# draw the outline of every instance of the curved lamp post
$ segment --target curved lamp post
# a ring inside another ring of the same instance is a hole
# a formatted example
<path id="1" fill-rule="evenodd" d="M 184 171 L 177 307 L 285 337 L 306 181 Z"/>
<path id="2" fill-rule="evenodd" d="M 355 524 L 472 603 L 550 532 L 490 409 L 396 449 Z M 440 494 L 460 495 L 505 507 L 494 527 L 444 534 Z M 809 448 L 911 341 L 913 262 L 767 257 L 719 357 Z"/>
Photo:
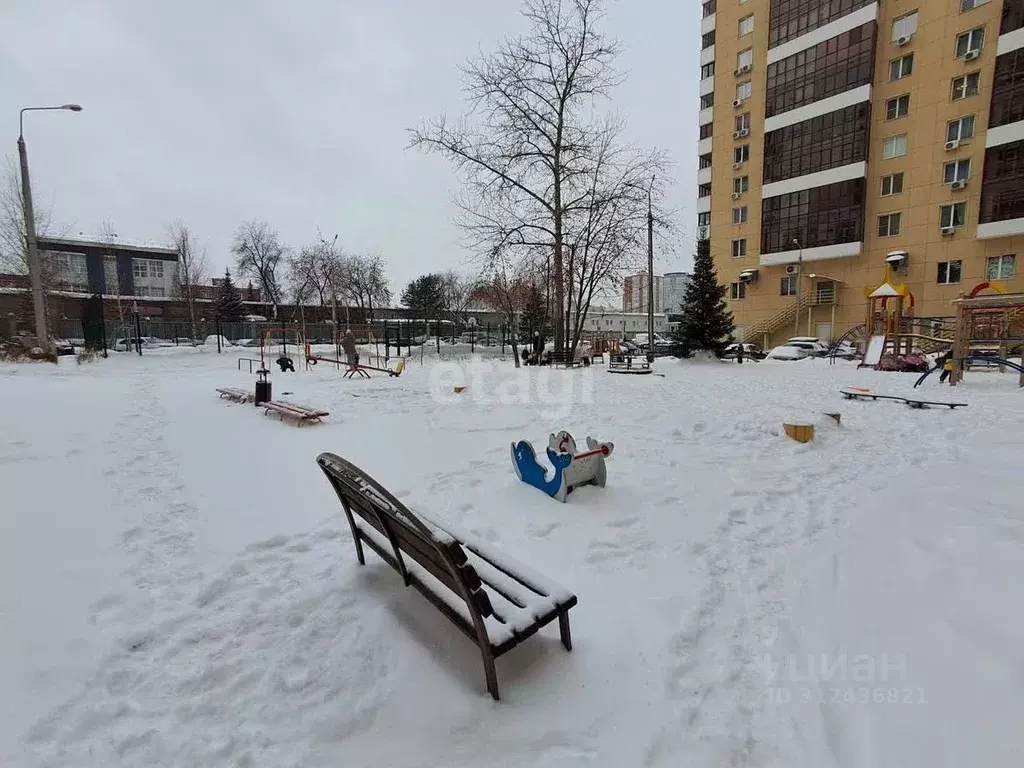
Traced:
<path id="1" fill-rule="evenodd" d="M 60 106 L 30 107 L 21 109 L 19 115 L 19 128 L 18 147 L 20 163 L 26 247 L 26 251 L 32 292 L 35 320 L 36 342 L 42 346 L 48 346 L 49 342 L 42 281 L 42 269 L 39 261 L 35 223 L 26 146 L 23 133 L 24 112 L 61 110 L 76 112 L 83 111 L 79 104 L 65 104 Z"/>

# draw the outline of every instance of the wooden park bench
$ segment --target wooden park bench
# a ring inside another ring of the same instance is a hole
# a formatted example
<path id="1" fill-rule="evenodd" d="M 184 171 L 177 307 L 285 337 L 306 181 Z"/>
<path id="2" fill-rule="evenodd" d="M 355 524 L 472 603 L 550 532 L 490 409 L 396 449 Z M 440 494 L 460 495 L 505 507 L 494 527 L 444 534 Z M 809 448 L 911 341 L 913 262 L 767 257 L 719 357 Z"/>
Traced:
<path id="1" fill-rule="evenodd" d="M 590 364 L 589 358 L 572 359 L 563 351 L 553 351 L 549 354 L 548 361 L 549 365 L 553 367 L 576 368 L 585 366 Z"/>
<path id="2" fill-rule="evenodd" d="M 237 388 L 218 388 L 217 391 L 220 397 L 239 403 L 246 403 L 254 401 L 254 394 Z"/>
<path id="3" fill-rule="evenodd" d="M 561 640 L 566 650 L 572 650 L 568 611 L 577 604 L 576 596 L 472 535 L 439 524 L 422 515 L 415 515 L 377 482 L 349 462 L 331 453 L 322 453 L 316 461 L 338 495 L 350 525 L 359 564 L 364 565 L 364 542 L 401 575 L 406 586 L 413 586 L 478 646 L 482 655 L 488 690 L 496 701 L 499 697 L 495 659 L 528 639 L 542 627 L 558 618 Z"/>
<path id="4" fill-rule="evenodd" d="M 260 404 L 265 410 L 265 415 L 272 411 L 278 414 L 282 420 L 286 418 L 294 419 L 297 426 L 314 421 L 319 422 L 322 417 L 329 416 L 328 412 L 284 401 L 268 401 Z"/>

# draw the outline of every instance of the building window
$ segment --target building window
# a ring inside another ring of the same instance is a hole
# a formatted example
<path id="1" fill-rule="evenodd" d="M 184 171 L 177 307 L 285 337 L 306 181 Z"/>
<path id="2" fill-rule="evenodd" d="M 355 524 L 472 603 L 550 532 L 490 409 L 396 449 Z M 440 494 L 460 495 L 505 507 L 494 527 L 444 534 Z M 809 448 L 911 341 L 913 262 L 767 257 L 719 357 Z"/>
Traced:
<path id="1" fill-rule="evenodd" d="M 1003 4 L 1000 28 L 1000 34 L 1003 35 L 1020 28 L 1024 27 L 1024 3 L 1007 0 Z"/>
<path id="2" fill-rule="evenodd" d="M 870 105 L 867 101 L 796 123 L 768 133 L 765 138 L 764 182 L 769 183 L 867 160 Z"/>
<path id="3" fill-rule="evenodd" d="M 961 270 L 962 264 L 961 260 L 952 260 L 954 261 L 939 262 L 937 265 L 937 283 L 942 284 L 953 284 L 961 282 Z"/>
<path id="4" fill-rule="evenodd" d="M 750 34 L 754 31 L 754 16 L 752 14 L 739 19 L 738 29 L 738 33 L 740 37 Z"/>
<path id="5" fill-rule="evenodd" d="M 709 2 L 705 2 L 702 7 L 702 17 L 706 18 L 716 13 L 716 0 L 710 0 Z"/>
<path id="6" fill-rule="evenodd" d="M 892 26 L 892 40 L 895 41 L 912 36 L 918 27 L 918 11 L 915 10 L 894 19 Z"/>
<path id="7" fill-rule="evenodd" d="M 964 33 L 959 34 L 956 39 L 955 54 L 957 59 L 962 59 L 970 51 L 980 52 L 984 43 L 984 28 L 980 27 Z"/>
<path id="8" fill-rule="evenodd" d="M 736 300 L 745 299 L 745 290 L 746 284 L 742 281 L 731 283 L 731 299 Z"/>
<path id="9" fill-rule="evenodd" d="M 136 279 L 163 279 L 164 275 L 164 262 L 160 260 L 137 258 L 132 259 L 133 275 Z"/>
<path id="10" fill-rule="evenodd" d="M 960 7 L 961 12 L 965 12 L 971 10 L 987 3 L 990 0 L 961 0 Z"/>
<path id="11" fill-rule="evenodd" d="M 894 174 L 883 176 L 881 180 L 881 196 L 887 196 L 901 194 L 903 190 L 904 176 L 904 172 L 899 172 Z"/>
<path id="12" fill-rule="evenodd" d="M 891 120 L 904 117 L 909 114 L 910 94 L 905 94 L 886 101 L 886 120 Z"/>
<path id="13" fill-rule="evenodd" d="M 697 222 L 698 227 L 706 227 L 710 226 L 711 220 L 711 215 L 710 211 L 698 213 Z"/>
<path id="14" fill-rule="evenodd" d="M 947 141 L 964 141 L 973 137 L 975 130 L 975 115 L 970 115 L 949 121 L 947 124 Z"/>
<path id="15" fill-rule="evenodd" d="M 970 177 L 970 173 L 971 163 L 970 159 L 962 159 L 948 162 L 944 164 L 943 171 L 943 184 L 950 184 L 957 181 L 967 181 Z"/>
<path id="16" fill-rule="evenodd" d="M 875 23 L 871 22 L 844 33 L 767 66 L 766 89 L 766 118 L 871 83 L 874 71 Z"/>
<path id="17" fill-rule="evenodd" d="M 710 182 L 705 184 L 700 184 L 698 187 L 698 197 L 701 198 L 710 196 L 712 192 L 712 186 Z"/>
<path id="18" fill-rule="evenodd" d="M 712 159 L 712 153 L 708 153 L 699 156 L 699 170 L 706 169 L 712 167 L 713 162 Z"/>
<path id="19" fill-rule="evenodd" d="M 889 66 L 889 77 L 890 81 L 894 81 L 902 79 L 911 75 L 913 71 L 913 66 L 914 56 L 912 53 L 890 61 Z"/>
<path id="20" fill-rule="evenodd" d="M 702 35 L 702 49 L 706 49 L 710 47 L 715 44 L 715 31 L 713 30 Z"/>
<path id="21" fill-rule="evenodd" d="M 987 148 L 985 155 L 979 222 L 984 223 L 1020 218 L 1024 218 L 1024 140 Z"/>
<path id="22" fill-rule="evenodd" d="M 713 91 L 700 97 L 700 109 L 706 109 L 714 105 L 714 93 Z"/>
<path id="23" fill-rule="evenodd" d="M 739 164 L 749 161 L 750 157 L 750 144 L 744 144 L 734 148 L 734 163 Z"/>
<path id="24" fill-rule="evenodd" d="M 749 176 L 743 176 L 733 178 L 733 192 L 737 194 L 746 193 L 749 189 Z"/>
<path id="25" fill-rule="evenodd" d="M 907 153 L 907 134 L 899 134 L 883 138 L 883 159 L 890 159 L 903 156 Z"/>
<path id="26" fill-rule="evenodd" d="M 1015 254 L 1008 254 L 1006 255 L 990 257 L 987 259 L 986 272 L 986 280 L 1003 280 L 1012 278 L 1015 273 Z"/>
<path id="27" fill-rule="evenodd" d="M 952 79 L 952 90 L 951 99 L 955 101 L 971 96 L 977 95 L 980 90 L 980 72 L 974 72 L 963 76 Z"/>
<path id="28" fill-rule="evenodd" d="M 1024 48 L 1020 48 L 997 56 L 994 71 L 990 113 L 988 123 L 989 128 L 1024 120 Z"/>
<path id="29" fill-rule="evenodd" d="M 739 101 L 744 101 L 750 98 L 752 91 L 752 85 L 750 81 L 747 81 L 740 83 L 736 86 L 736 99 Z"/>
<path id="30" fill-rule="evenodd" d="M 741 131 L 745 130 L 749 133 L 751 126 L 751 116 L 749 112 L 735 116 L 735 131 Z"/>
<path id="31" fill-rule="evenodd" d="M 120 284 L 117 266 L 117 260 L 115 256 L 109 255 L 104 255 L 103 260 L 105 287 L 105 293 L 109 295 L 120 295 Z"/>
<path id="32" fill-rule="evenodd" d="M 899 235 L 901 230 L 901 213 L 891 213 L 878 216 L 878 237 L 886 237 Z"/>
<path id="33" fill-rule="evenodd" d="M 761 207 L 761 242 L 760 253 L 767 254 L 794 250 L 793 240 L 797 240 L 804 250 L 821 246 L 862 241 L 864 232 L 866 187 L 866 179 L 862 177 L 850 180 L 764 198 Z"/>
<path id="34" fill-rule="evenodd" d="M 780 296 L 796 296 L 798 293 L 798 287 L 799 279 L 797 275 L 788 275 L 782 277 L 780 283 Z"/>
<path id="35" fill-rule="evenodd" d="M 957 227 L 963 226 L 966 220 L 966 202 L 957 202 L 959 203 L 948 204 L 940 206 L 940 227 L 944 228 Z"/>
<path id="36" fill-rule="evenodd" d="M 70 290 L 88 290 L 89 286 L 87 260 L 85 254 L 75 253 L 52 253 L 57 269 L 57 282 L 63 287 Z"/>
<path id="37" fill-rule="evenodd" d="M 742 224 L 748 222 L 748 213 L 747 206 L 738 206 L 732 208 L 732 224 Z"/>
<path id="38" fill-rule="evenodd" d="M 781 44 L 819 28 L 860 8 L 870 5 L 875 0 L 835 0 L 828 2 L 821 0 L 774 0 L 770 3 L 769 34 L 769 48 L 773 48 Z"/>
<path id="39" fill-rule="evenodd" d="M 753 64 L 753 48 L 749 48 L 740 52 L 737 57 L 737 69 L 743 70 L 752 68 Z"/>
<path id="40" fill-rule="evenodd" d="M 715 62 L 713 61 L 701 66 L 701 79 L 705 79 L 711 77 L 715 74 Z"/>
<path id="41" fill-rule="evenodd" d="M 708 124 L 701 125 L 699 129 L 699 136 L 700 140 L 711 138 L 713 134 L 713 123 L 706 123 Z"/>
<path id="42" fill-rule="evenodd" d="M 742 258 L 747 256 L 747 239 L 738 239 L 732 241 L 732 258 Z"/>

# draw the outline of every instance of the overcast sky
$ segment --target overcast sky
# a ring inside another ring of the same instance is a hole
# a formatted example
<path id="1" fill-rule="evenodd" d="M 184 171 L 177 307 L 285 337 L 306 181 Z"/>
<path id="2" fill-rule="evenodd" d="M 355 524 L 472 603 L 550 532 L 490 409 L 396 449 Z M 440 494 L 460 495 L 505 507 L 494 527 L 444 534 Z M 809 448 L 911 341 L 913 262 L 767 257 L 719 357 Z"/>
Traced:
<path id="1" fill-rule="evenodd" d="M 177 0 L 0 0 L 0 136 L 8 137 L 4 154 L 15 155 L 20 107 L 78 101 L 83 113 L 29 113 L 25 128 L 37 205 L 52 204 L 55 218 L 73 234 L 97 234 L 106 219 L 122 239 L 164 241 L 167 223 L 181 217 L 206 244 L 215 270 L 229 266 L 231 233 L 243 219 L 271 221 L 289 247 L 315 240 L 317 227 L 352 252 L 371 251 L 384 255 L 395 291 L 419 273 L 466 265 L 449 197 L 457 182 L 445 160 L 406 149 L 406 130 L 430 115 L 463 113 L 457 64 L 523 29 L 516 0 Z M 669 150 L 675 165 L 670 204 L 679 209 L 686 240 L 659 257 L 658 271 L 690 269 L 695 216 L 696 128 L 700 4 L 689 0 L 611 0 L 605 29 L 625 45 L 620 65 L 629 78 L 614 94 L 613 107 L 628 117 L 630 141 Z"/>

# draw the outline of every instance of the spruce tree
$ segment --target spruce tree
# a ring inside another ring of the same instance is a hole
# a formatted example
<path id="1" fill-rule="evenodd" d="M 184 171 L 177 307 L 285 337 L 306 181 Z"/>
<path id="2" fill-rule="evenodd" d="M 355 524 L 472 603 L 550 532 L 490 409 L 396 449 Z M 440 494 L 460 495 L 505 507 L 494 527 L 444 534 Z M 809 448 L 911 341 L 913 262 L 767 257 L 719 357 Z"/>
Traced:
<path id="1" fill-rule="evenodd" d="M 244 308 L 238 291 L 234 285 L 228 270 L 226 270 L 215 305 L 215 314 L 221 322 L 239 322 L 244 314 Z"/>
<path id="2" fill-rule="evenodd" d="M 710 248 L 710 241 L 706 238 L 697 241 L 692 279 L 685 292 L 682 307 L 682 318 L 675 336 L 685 357 L 698 350 L 707 350 L 719 355 L 731 339 L 734 328 L 732 315 L 728 310 L 726 300 L 727 287 L 718 283 Z"/>

